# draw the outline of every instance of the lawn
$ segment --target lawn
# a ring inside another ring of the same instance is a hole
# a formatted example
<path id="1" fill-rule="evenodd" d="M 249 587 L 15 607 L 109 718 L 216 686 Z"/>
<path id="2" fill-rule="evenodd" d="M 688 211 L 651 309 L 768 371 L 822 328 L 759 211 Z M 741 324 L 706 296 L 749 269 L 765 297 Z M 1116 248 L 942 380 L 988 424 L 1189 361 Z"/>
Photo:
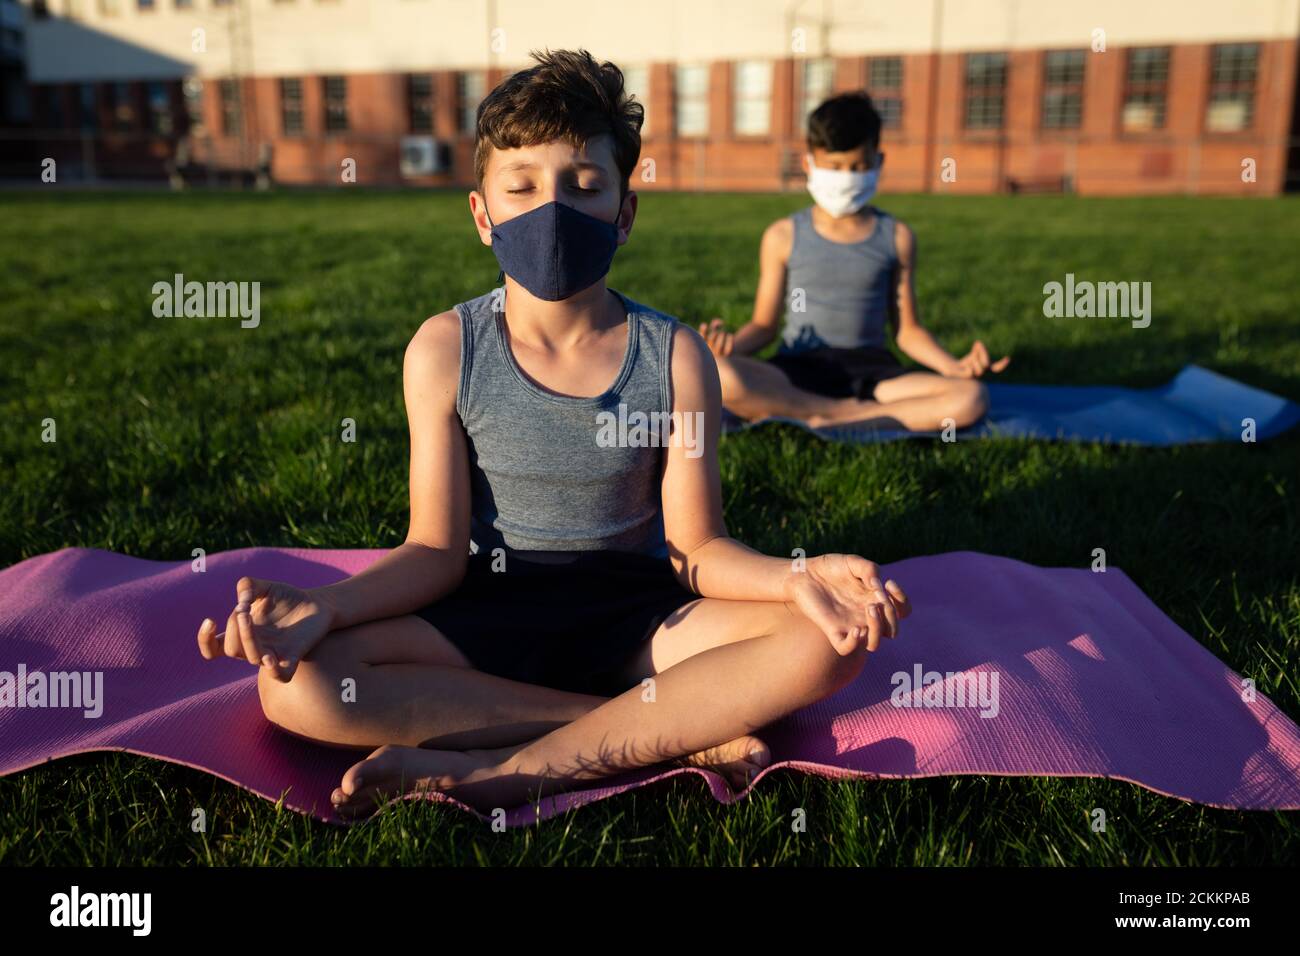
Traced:
<path id="1" fill-rule="evenodd" d="M 0 567 L 70 545 L 167 560 L 249 546 L 373 548 L 399 545 L 407 527 L 407 431 L 400 380 L 404 347 L 424 318 L 493 287 L 498 265 L 471 229 L 464 193 L 0 194 L 0 488 Z M 1300 857 L 1300 823 L 1294 814 L 1218 811 L 1108 780 L 980 777 L 834 782 L 789 771 L 772 773 L 744 804 L 719 806 L 693 774 L 627 793 L 533 827 L 496 833 L 454 808 L 409 802 L 351 830 L 318 823 L 197 771 L 127 754 L 82 755 L 0 779 L 0 862 L 11 864 L 709 863 L 714 864 L 1262 864 Z M 1155 449 L 1002 440 L 847 446 L 782 425 L 724 437 L 720 448 L 727 524 L 732 535 L 766 553 L 852 551 L 882 562 L 950 550 L 979 550 L 1046 566 L 1087 567 L 1099 546 L 1176 622 L 1296 719 L 1300 717 L 1300 574 L 1297 565 L 1300 434 L 1262 443 Z M 976 336 L 1013 360 L 1002 381 L 1158 385 L 1190 362 L 1300 400 L 1300 286 L 1294 281 L 1300 222 L 1295 200 L 899 196 L 879 200 L 917 232 L 919 314 L 950 351 L 964 351 Z M 691 323 L 720 314 L 735 328 L 749 317 L 762 227 L 808 202 L 807 195 L 644 195 L 632 240 L 616 255 L 610 285 Z M 202 280 L 261 281 L 261 326 L 242 330 L 237 319 L 155 318 L 151 286 L 178 273 Z M 1079 279 L 1151 281 L 1152 324 L 1137 330 L 1125 319 L 1044 318 L 1042 286 L 1071 272 Z M 191 808 L 208 809 L 209 833 L 190 833 Z M 41 419 L 58 419 L 58 444 L 40 442 Z M 1088 812 L 1106 808 L 1108 833 L 1090 833 Z M 338 441 L 341 418 L 357 420 L 357 443 Z M 790 832 L 792 808 L 806 808 L 808 832 Z"/>

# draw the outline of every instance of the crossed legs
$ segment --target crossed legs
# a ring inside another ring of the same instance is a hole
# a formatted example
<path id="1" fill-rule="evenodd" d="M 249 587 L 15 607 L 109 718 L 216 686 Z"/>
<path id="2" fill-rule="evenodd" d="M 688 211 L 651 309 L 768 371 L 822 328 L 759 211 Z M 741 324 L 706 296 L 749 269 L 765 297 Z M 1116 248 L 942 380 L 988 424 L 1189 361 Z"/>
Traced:
<path id="1" fill-rule="evenodd" d="M 524 684 L 474 670 L 444 637 L 419 617 L 401 616 L 332 632 L 301 662 L 291 682 L 281 683 L 259 672 L 259 691 L 266 717 L 287 731 L 329 745 L 378 749 L 348 770 L 336 795 L 342 815 L 361 815 L 400 792 L 437 788 L 477 809 L 506 808 L 595 779 L 675 759 L 707 764 L 767 749 L 752 732 L 843 687 L 861 671 L 867 650 L 841 657 L 818 628 L 789 604 L 698 599 L 672 615 L 626 666 L 627 691 L 611 699 Z M 355 698 L 344 697 L 347 677 L 355 682 Z"/>
<path id="2" fill-rule="evenodd" d="M 796 418 L 815 427 L 852 422 L 868 422 L 920 431 L 943 429 L 950 418 L 957 429 L 975 423 L 988 408 L 987 388 L 976 379 L 951 378 L 928 372 L 913 372 L 877 383 L 873 400 L 828 397 L 805 391 L 794 386 L 784 372 L 770 363 L 744 356 L 716 357 L 721 381 L 723 405 L 749 422 L 771 416 Z"/>

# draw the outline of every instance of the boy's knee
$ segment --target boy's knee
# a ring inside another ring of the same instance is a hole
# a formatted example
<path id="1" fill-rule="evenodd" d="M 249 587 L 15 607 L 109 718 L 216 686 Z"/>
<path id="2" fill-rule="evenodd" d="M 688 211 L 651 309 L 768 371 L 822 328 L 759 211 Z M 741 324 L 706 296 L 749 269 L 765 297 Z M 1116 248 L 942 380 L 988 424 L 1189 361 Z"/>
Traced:
<path id="1" fill-rule="evenodd" d="M 328 674 L 322 664 L 304 659 L 299 662 L 291 679 L 286 682 L 278 680 L 264 667 L 258 670 L 258 691 L 263 713 L 267 720 L 287 730 L 304 735 L 313 735 L 335 719 L 342 707 L 341 685 Z"/>
<path id="2" fill-rule="evenodd" d="M 274 678 L 267 667 L 258 667 L 257 684 L 260 703 L 263 713 L 267 720 L 281 726 L 291 711 L 297 708 L 292 707 L 294 698 L 301 696 L 301 687 L 295 687 L 295 682 L 304 665 L 301 661 L 292 681 L 286 682 Z"/>
<path id="3" fill-rule="evenodd" d="M 950 413 L 958 427 L 965 427 L 978 421 L 988 411 L 988 390 L 984 383 L 975 379 L 956 380 L 953 385 L 953 407 Z"/>
<path id="4" fill-rule="evenodd" d="M 850 653 L 842 655 L 831 646 L 828 639 L 823 635 L 823 639 L 826 643 L 832 657 L 829 668 L 828 685 L 833 692 L 856 680 L 865 666 L 870 652 L 867 649 L 865 636 L 861 641 L 858 647 Z M 882 636 L 881 641 L 886 640 Z"/>
<path id="5" fill-rule="evenodd" d="M 791 666 L 798 668 L 808 676 L 809 680 L 825 690 L 832 692 L 855 680 L 865 664 L 867 654 L 865 642 L 850 654 L 842 655 L 837 651 L 821 628 L 801 613 L 796 611 L 795 620 L 791 622 L 787 631 L 787 638 L 791 646 Z"/>

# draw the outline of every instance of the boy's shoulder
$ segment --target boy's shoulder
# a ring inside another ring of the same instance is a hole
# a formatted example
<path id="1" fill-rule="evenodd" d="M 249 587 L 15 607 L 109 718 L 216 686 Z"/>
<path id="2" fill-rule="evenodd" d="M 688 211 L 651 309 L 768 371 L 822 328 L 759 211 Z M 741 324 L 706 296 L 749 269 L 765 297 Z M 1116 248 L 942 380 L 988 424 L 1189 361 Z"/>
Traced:
<path id="1" fill-rule="evenodd" d="M 427 374 L 435 377 L 455 373 L 459 367 L 461 346 L 461 320 L 456 306 L 426 318 L 414 333 L 405 350 L 404 362 L 409 374 Z"/>
<path id="2" fill-rule="evenodd" d="M 893 237 L 896 255 L 905 256 L 910 255 L 914 247 L 915 241 L 914 233 L 905 221 L 891 214 L 885 213 L 893 227 Z"/>
<path id="3" fill-rule="evenodd" d="M 770 234 L 777 236 L 793 236 L 797 217 L 808 215 L 808 207 L 804 207 L 777 219 L 769 224 L 764 231 L 764 239 Z"/>
<path id="4" fill-rule="evenodd" d="M 765 228 L 760 241 L 760 257 L 777 259 L 783 261 L 788 259 L 793 248 L 795 233 L 795 219 L 806 211 L 798 210 L 772 222 Z"/>
<path id="5" fill-rule="evenodd" d="M 492 310 L 494 304 L 493 298 L 504 294 L 504 286 L 499 286 L 484 293 L 456 304 L 444 311 L 433 315 L 423 321 L 412 340 L 413 345 L 417 340 L 428 343 L 459 340 L 462 313 L 472 317 Z"/>
<path id="6" fill-rule="evenodd" d="M 425 319 L 416 331 L 411 341 L 443 338 L 453 332 L 459 333 L 460 316 L 457 308 L 453 307 L 439 313 L 432 315 Z"/>

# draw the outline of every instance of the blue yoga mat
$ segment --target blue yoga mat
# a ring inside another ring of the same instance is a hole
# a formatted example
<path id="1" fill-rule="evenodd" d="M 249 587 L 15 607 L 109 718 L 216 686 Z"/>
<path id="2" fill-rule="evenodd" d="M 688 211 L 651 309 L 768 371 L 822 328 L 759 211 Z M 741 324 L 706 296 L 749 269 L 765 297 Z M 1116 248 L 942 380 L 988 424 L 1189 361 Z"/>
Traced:
<path id="1" fill-rule="evenodd" d="M 988 383 L 990 410 L 977 425 L 957 431 L 958 438 L 1005 437 L 1120 443 L 1159 446 L 1243 440 L 1243 419 L 1254 419 L 1256 440 L 1272 438 L 1300 423 L 1300 405 L 1191 364 L 1166 385 L 1146 390 L 1111 386 L 1049 386 Z M 895 427 L 846 424 L 814 429 L 794 419 L 777 416 L 748 424 L 724 409 L 723 432 L 742 430 L 773 422 L 794 424 L 827 439 L 855 442 L 874 442 L 921 437 L 940 437 L 940 431 L 915 432 Z"/>

